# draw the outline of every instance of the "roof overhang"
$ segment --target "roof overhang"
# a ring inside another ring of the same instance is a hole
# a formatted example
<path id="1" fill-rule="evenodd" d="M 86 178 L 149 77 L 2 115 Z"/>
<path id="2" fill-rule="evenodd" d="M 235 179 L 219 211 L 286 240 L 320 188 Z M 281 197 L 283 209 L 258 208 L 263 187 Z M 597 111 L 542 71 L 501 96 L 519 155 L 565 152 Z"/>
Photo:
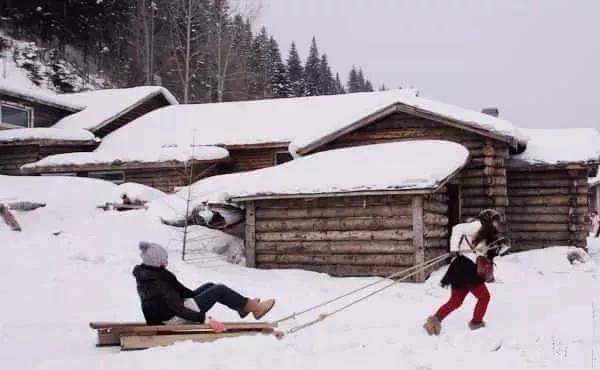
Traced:
<path id="1" fill-rule="evenodd" d="M 229 157 L 224 159 L 206 160 L 199 160 L 193 159 L 185 162 L 176 160 L 147 162 L 137 161 L 118 161 L 99 163 L 89 163 L 79 164 L 59 165 L 37 166 L 25 165 L 21 167 L 21 173 L 26 174 L 30 174 L 51 173 L 55 174 L 73 172 L 113 171 L 144 169 L 181 169 L 191 165 L 210 164 L 223 163 L 229 161 Z"/>
<path id="2" fill-rule="evenodd" d="M 498 134 L 484 129 L 478 128 L 468 122 L 464 122 L 449 118 L 445 116 L 422 109 L 418 107 L 400 103 L 394 103 L 367 116 L 341 129 L 337 130 L 318 139 L 303 147 L 297 149 L 296 153 L 300 155 L 305 155 L 310 153 L 316 149 L 342 136 L 395 113 L 400 112 L 427 119 L 471 132 L 503 142 L 507 143 L 514 151 L 518 151 L 524 146 L 517 138 L 506 135 Z"/>
<path id="3" fill-rule="evenodd" d="M 39 104 L 64 110 L 70 112 L 75 113 L 81 111 L 86 107 L 70 106 L 65 104 L 61 104 L 55 101 L 48 99 L 44 99 L 41 97 L 33 96 L 23 93 L 0 87 L 0 94 L 7 95 L 16 98 Z"/>
<path id="4" fill-rule="evenodd" d="M 507 169 L 509 170 L 525 172 L 537 172 L 551 170 L 588 170 L 588 176 L 591 177 L 596 176 L 600 162 L 600 161 L 565 162 L 552 163 L 536 162 L 531 162 L 520 159 L 512 158 L 505 162 Z"/>
<path id="5" fill-rule="evenodd" d="M 46 139 L 26 139 L 24 140 L 17 140 L 0 142 L 0 148 L 6 147 L 23 146 L 33 145 L 44 146 L 44 147 L 48 146 L 96 146 L 101 142 L 98 140 L 68 140 Z"/>

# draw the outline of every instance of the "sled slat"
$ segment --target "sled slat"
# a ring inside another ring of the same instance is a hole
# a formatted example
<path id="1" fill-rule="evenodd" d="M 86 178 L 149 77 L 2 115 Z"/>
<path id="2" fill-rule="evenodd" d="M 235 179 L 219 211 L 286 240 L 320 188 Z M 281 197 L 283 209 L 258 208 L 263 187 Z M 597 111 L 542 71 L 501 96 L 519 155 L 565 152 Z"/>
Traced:
<path id="1" fill-rule="evenodd" d="M 121 336 L 120 346 L 122 350 L 138 350 L 161 346 L 167 346 L 182 341 L 189 341 L 201 343 L 206 343 L 215 341 L 223 338 L 227 338 L 245 336 L 251 336 L 259 334 L 269 334 L 258 331 L 243 331 L 239 332 L 227 332 L 218 334 L 214 333 L 194 334 L 174 334 L 152 335 L 125 335 Z"/>

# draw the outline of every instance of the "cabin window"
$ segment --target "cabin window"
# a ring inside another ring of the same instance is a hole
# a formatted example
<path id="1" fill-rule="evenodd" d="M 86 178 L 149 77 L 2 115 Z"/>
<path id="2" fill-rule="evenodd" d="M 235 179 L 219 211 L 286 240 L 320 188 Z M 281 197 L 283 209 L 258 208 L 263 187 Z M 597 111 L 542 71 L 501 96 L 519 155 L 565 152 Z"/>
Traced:
<path id="1" fill-rule="evenodd" d="M 32 108 L 16 105 L 15 104 L 1 103 L 0 106 L 0 123 L 13 127 L 18 128 L 25 128 L 32 127 L 33 119 L 32 121 L 33 113 Z"/>
<path id="2" fill-rule="evenodd" d="M 123 171 L 99 171 L 97 172 L 90 172 L 88 173 L 88 177 L 92 178 L 101 179 L 103 180 L 112 182 L 116 184 L 121 184 L 125 182 L 125 175 Z"/>
<path id="3" fill-rule="evenodd" d="M 293 160 L 293 158 L 291 154 L 289 152 L 285 151 L 275 152 L 275 163 L 276 165 L 288 162 L 292 160 Z"/>

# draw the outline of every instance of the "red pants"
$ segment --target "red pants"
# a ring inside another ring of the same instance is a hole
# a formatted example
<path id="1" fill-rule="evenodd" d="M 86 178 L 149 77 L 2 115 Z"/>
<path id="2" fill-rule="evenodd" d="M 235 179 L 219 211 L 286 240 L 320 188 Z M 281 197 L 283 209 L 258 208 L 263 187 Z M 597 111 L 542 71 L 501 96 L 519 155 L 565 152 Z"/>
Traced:
<path id="1" fill-rule="evenodd" d="M 449 301 L 440 307 L 436 313 L 435 316 L 441 321 L 453 311 L 461 306 L 466 296 L 470 292 L 478 299 L 474 310 L 473 321 L 476 322 L 482 322 L 490 299 L 490 295 L 485 283 L 480 284 L 471 286 L 465 289 L 452 289 Z"/>

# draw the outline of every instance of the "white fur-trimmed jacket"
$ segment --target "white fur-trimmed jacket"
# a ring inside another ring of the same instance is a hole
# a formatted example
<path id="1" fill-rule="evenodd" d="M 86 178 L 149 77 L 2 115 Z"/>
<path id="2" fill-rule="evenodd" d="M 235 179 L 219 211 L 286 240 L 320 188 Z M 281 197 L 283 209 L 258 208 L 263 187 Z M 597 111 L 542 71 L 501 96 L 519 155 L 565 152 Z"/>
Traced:
<path id="1" fill-rule="evenodd" d="M 482 226 L 481 222 L 478 219 L 473 221 L 455 225 L 452 229 L 450 243 L 450 251 L 458 253 L 470 259 L 475 263 L 478 256 L 486 256 L 488 249 L 487 242 L 482 241 L 476 245 L 473 245 L 473 240 L 477 233 L 478 233 Z M 472 245 L 473 249 L 469 246 Z"/>

